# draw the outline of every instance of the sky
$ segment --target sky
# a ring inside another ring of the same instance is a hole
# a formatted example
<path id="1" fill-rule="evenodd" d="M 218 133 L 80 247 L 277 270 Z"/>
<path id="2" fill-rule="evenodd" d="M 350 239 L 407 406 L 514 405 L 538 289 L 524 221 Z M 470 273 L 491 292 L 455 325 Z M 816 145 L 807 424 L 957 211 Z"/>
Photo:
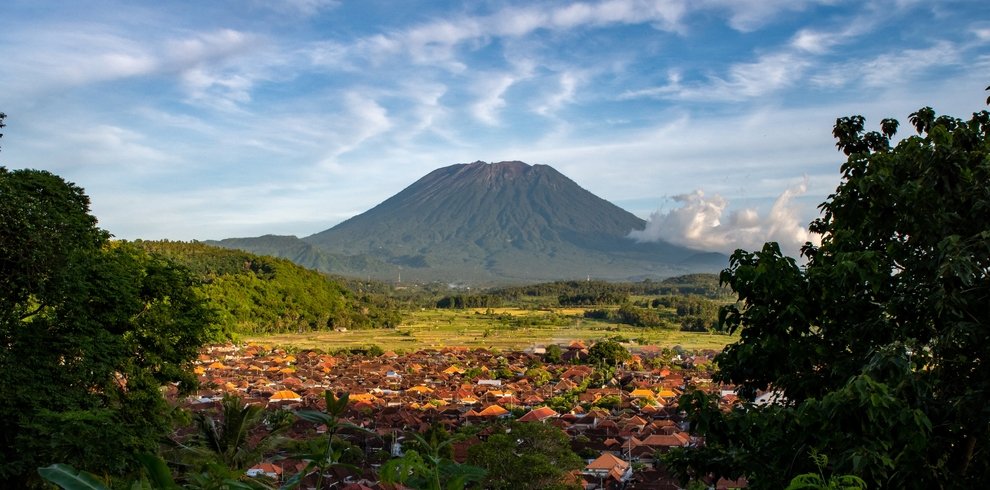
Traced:
<path id="1" fill-rule="evenodd" d="M 924 106 L 961 118 L 983 108 L 990 77 L 990 1 L 611 0 L 578 2 L 506 1 L 323 0 L 99 1 L 3 0 L 0 5 L 0 109 L 8 115 L 0 144 L 0 166 L 49 170 L 85 188 L 101 226 L 119 238 L 198 240 L 278 234 L 308 236 L 371 208 L 434 169 L 458 163 L 513 160 L 550 165 L 590 191 L 649 221 L 636 240 L 664 239 L 708 250 L 754 249 L 771 238 L 793 253 L 808 238 L 806 226 L 839 182 L 840 155 L 830 132 L 837 117 L 861 114 L 873 130 L 885 116 L 902 120 L 900 137 L 908 135 L 907 115 Z"/>

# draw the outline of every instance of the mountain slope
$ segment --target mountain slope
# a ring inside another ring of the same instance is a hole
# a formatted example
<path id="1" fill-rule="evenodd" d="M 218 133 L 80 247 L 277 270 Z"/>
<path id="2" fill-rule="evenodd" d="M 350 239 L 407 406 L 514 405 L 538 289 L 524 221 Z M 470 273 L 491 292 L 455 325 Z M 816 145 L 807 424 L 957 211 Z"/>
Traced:
<path id="1" fill-rule="evenodd" d="M 696 271 L 715 271 L 725 265 L 724 256 L 709 257 L 689 249 L 665 243 L 637 244 L 626 237 L 631 230 L 643 228 L 646 222 L 587 191 L 549 166 L 510 162 L 492 163 L 476 162 L 437 169 L 379 205 L 332 228 L 302 239 L 325 252 L 348 255 L 369 255 L 396 268 L 395 272 L 411 279 L 514 282 L 591 276 L 614 279 L 636 276 L 667 276 Z"/>

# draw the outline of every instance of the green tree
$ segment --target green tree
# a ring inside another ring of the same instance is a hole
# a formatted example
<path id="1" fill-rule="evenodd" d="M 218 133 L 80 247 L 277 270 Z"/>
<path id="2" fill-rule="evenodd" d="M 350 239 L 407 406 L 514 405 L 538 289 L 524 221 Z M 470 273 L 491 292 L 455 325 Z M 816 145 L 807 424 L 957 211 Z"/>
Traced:
<path id="1" fill-rule="evenodd" d="M 589 354 L 588 359 L 589 363 L 607 366 L 616 366 L 620 363 L 628 360 L 631 356 L 628 350 L 615 340 L 601 340 L 593 345 L 589 350 Z"/>
<path id="2" fill-rule="evenodd" d="M 403 456 L 391 459 L 383 465 L 380 475 L 384 482 L 399 483 L 416 489 L 429 490 L 454 490 L 463 489 L 470 483 L 481 482 L 485 476 L 485 471 L 478 467 L 457 463 L 452 460 L 452 450 L 451 446 L 454 441 L 442 428 L 432 427 L 425 436 L 410 432 L 411 443 Z"/>
<path id="3" fill-rule="evenodd" d="M 196 385 L 189 364 L 208 337 L 211 312 L 192 288 L 193 282 L 186 269 L 124 243 L 110 242 L 108 233 L 96 227 L 96 219 L 89 214 L 89 201 L 82 189 L 48 172 L 33 170 L 8 171 L 0 166 L 0 374 L 0 487 L 22 488 L 37 480 L 37 467 L 59 462 L 108 474 L 120 474 L 137 466 L 134 455 L 156 451 L 160 437 L 170 430 L 170 408 L 162 395 L 161 386 L 175 382 L 183 393 Z"/>
<path id="4" fill-rule="evenodd" d="M 221 402 L 221 416 L 219 420 L 206 412 L 198 412 L 194 415 L 197 432 L 194 443 L 190 450 L 207 462 L 217 462 L 235 471 L 242 471 L 259 462 L 264 454 L 275 449 L 283 440 L 279 435 L 286 429 L 288 420 L 283 419 L 280 425 L 273 426 L 270 430 L 262 429 L 266 416 L 264 408 L 259 405 L 248 405 L 239 397 L 227 394 Z M 264 432 L 260 437 L 251 437 L 260 430 Z"/>
<path id="5" fill-rule="evenodd" d="M 838 118 L 833 135 L 848 159 L 842 166 L 842 183 L 821 207 L 822 216 L 811 224 L 811 230 L 822 235 L 821 246 L 805 245 L 806 266 L 800 267 L 770 242 L 757 252 L 736 251 L 720 279 L 738 293 L 740 302 L 721 311 L 721 326 L 741 337 L 717 356 L 717 380 L 738 385 L 741 397 L 751 400 L 758 391 L 776 389 L 785 397 L 781 402 L 762 406 L 748 403 L 726 414 L 716 408 L 715 397 L 693 392 L 681 399 L 706 447 L 671 452 L 667 461 L 683 478 L 712 473 L 727 476 L 746 475 L 754 488 L 783 488 L 794 476 L 820 471 L 796 454 L 830 454 L 829 472 L 860 477 L 872 487 L 910 488 L 981 487 L 990 469 L 990 263 L 990 113 L 981 110 L 967 120 L 938 115 L 926 106 L 909 117 L 917 133 L 891 146 L 898 121 L 884 119 L 880 131 L 865 131 L 862 116 Z"/>
<path id="6" fill-rule="evenodd" d="M 560 346 L 556 344 L 551 344 L 546 347 L 544 357 L 544 361 L 549 364 L 558 364 L 562 362 L 562 356 L 563 352 Z"/>
<path id="7" fill-rule="evenodd" d="M 525 377 L 528 378 L 533 385 L 539 387 L 544 385 L 551 381 L 553 378 L 552 374 L 543 367 L 535 367 L 528 369 L 525 373 Z"/>
<path id="8" fill-rule="evenodd" d="M 295 412 L 298 418 L 319 425 L 325 426 L 325 444 L 321 443 L 315 451 L 291 456 L 307 462 L 305 469 L 287 480 L 285 487 L 293 488 L 299 485 L 304 477 L 312 472 L 317 472 L 316 488 L 322 488 L 323 477 L 332 467 L 343 467 L 358 470 L 354 465 L 343 462 L 351 445 L 336 436 L 341 429 L 367 433 L 366 429 L 341 419 L 347 409 L 349 394 L 344 392 L 338 396 L 328 390 L 323 394 L 326 407 L 325 411 L 319 411 L 306 409 Z"/>
<path id="9" fill-rule="evenodd" d="M 498 430 L 484 442 L 470 447 L 468 451 L 468 464 L 480 467 L 486 470 L 488 475 L 484 483 L 484 488 L 499 489 L 534 489 L 561 488 L 567 486 L 566 477 L 568 472 L 583 467 L 583 462 L 570 448 L 568 436 L 555 426 L 536 423 L 524 423 L 514 422 L 507 425 L 506 430 Z"/>

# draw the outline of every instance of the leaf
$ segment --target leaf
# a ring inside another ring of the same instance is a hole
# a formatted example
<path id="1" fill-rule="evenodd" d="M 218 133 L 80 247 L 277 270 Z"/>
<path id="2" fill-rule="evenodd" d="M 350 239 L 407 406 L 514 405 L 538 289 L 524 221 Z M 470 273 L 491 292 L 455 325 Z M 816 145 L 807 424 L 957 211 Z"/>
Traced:
<path id="1" fill-rule="evenodd" d="M 61 487 L 66 490 L 110 490 L 97 476 L 83 470 L 77 470 L 69 464 L 54 464 L 47 467 L 39 468 L 38 472 L 42 478 Z"/>
<path id="2" fill-rule="evenodd" d="M 172 477 L 171 472 L 163 459 L 155 455 L 145 453 L 137 456 L 138 459 L 147 473 L 150 480 L 154 488 L 163 489 L 169 489 L 178 488 Z"/>
<path id="3" fill-rule="evenodd" d="M 295 412 L 296 416 L 304 420 L 318 424 L 323 424 L 329 427 L 333 422 L 333 417 L 322 412 L 311 410 L 300 410 Z"/>

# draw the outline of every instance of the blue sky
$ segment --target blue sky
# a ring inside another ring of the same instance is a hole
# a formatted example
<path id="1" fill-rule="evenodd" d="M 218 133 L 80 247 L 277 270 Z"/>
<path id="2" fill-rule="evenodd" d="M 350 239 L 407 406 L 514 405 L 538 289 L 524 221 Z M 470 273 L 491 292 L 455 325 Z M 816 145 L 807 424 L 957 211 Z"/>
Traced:
<path id="1" fill-rule="evenodd" d="M 433 169 L 457 163 L 512 160 L 551 165 L 587 189 L 652 222 L 639 239 L 663 238 L 715 250 L 757 246 L 763 239 L 803 242 L 802 228 L 837 183 L 841 158 L 829 133 L 836 117 L 862 113 L 873 128 L 883 116 L 901 119 L 924 105 L 961 118 L 981 108 L 990 79 L 990 3 L 982 1 L 615 0 L 576 2 L 254 0 L 228 1 L 88 1 L 6 0 L 0 4 L 0 111 L 7 113 L 0 165 L 48 169 L 85 188 L 102 226 L 120 238 L 212 239 L 273 233 L 308 236 L 374 206 Z"/>

